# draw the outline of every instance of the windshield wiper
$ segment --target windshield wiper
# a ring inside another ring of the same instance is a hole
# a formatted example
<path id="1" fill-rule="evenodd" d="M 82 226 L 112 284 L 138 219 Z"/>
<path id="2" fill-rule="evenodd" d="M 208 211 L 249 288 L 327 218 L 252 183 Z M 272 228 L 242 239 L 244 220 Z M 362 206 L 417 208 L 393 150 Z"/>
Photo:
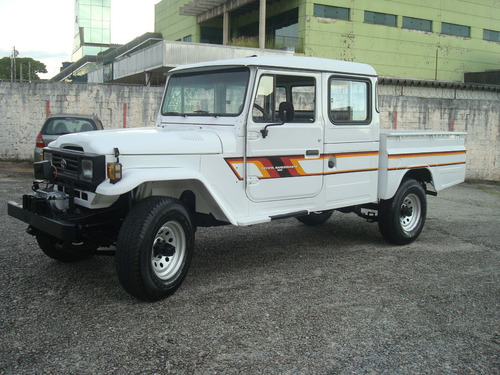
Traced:
<path id="1" fill-rule="evenodd" d="M 218 114 L 212 113 L 211 115 L 210 111 L 204 110 L 197 110 L 190 113 L 170 112 L 163 113 L 164 116 L 181 116 L 185 117 L 191 115 L 210 115 L 216 117 L 221 116 Z"/>
<path id="2" fill-rule="evenodd" d="M 186 114 L 178 112 L 165 112 L 167 113 L 163 113 L 163 115 L 168 116 L 181 116 L 185 117 L 186 115 Z"/>

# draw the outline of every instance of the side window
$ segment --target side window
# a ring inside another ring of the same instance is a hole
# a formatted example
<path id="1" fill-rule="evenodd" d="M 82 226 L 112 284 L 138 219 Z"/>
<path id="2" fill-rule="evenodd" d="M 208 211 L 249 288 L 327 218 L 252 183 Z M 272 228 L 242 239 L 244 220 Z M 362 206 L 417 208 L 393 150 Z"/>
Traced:
<path id="1" fill-rule="evenodd" d="M 329 91 L 329 114 L 330 120 L 334 123 L 347 124 L 351 124 L 369 123 L 371 115 L 370 108 L 370 85 L 369 81 L 351 79 L 349 78 L 335 78 L 330 78 Z"/>
<path id="2" fill-rule="evenodd" d="M 257 123 L 271 122 L 274 121 L 275 103 L 275 85 L 274 76 L 267 75 L 263 75 L 260 79 L 259 84 L 253 106 L 252 111 L 252 117 L 254 122 Z"/>
<path id="3" fill-rule="evenodd" d="M 292 104 L 294 108 L 294 117 L 292 121 L 296 123 L 315 122 L 315 116 L 316 100 L 315 101 L 316 90 L 315 77 L 288 75 L 263 75 L 260 79 L 252 111 L 252 118 L 255 123 L 276 122 L 279 118 L 279 107 L 281 103 L 288 102 Z"/>

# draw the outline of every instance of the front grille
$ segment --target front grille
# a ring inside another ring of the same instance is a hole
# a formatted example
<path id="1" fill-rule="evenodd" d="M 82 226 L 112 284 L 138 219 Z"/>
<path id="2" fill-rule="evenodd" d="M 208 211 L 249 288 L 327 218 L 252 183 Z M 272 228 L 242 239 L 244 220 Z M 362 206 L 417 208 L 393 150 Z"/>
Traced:
<path id="1" fill-rule="evenodd" d="M 55 179 L 55 182 L 59 185 L 70 188 L 70 190 L 77 189 L 91 191 L 95 191 L 96 187 L 106 179 L 106 173 L 105 156 L 103 155 L 86 154 L 82 152 L 64 149 L 63 151 L 51 149 L 46 151 L 52 155 L 52 164 L 55 168 L 57 172 Z M 83 177 L 83 173 L 81 169 L 82 161 L 83 159 L 92 161 L 93 171 L 93 178 L 91 179 Z"/>
<path id="2" fill-rule="evenodd" d="M 64 174 L 73 175 L 73 177 L 78 177 L 79 169 L 79 159 L 78 155 L 73 155 L 66 153 L 52 153 L 52 164 L 56 167 L 58 174 Z"/>

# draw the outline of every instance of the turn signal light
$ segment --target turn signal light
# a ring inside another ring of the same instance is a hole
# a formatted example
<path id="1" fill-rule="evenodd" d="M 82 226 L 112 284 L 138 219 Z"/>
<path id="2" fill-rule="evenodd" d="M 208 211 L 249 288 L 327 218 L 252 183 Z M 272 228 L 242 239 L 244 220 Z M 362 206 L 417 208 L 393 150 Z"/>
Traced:
<path id="1" fill-rule="evenodd" d="M 121 180 L 122 176 L 122 164 L 120 163 L 107 163 L 107 176 L 112 184 L 116 183 Z"/>

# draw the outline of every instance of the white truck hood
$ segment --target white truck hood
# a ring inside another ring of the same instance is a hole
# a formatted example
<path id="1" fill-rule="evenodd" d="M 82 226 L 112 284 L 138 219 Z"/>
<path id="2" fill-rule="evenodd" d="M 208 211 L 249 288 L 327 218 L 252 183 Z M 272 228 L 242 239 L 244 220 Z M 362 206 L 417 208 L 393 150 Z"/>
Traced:
<path id="1" fill-rule="evenodd" d="M 197 131 L 193 130 L 170 130 L 151 127 L 146 128 L 118 129 L 69 134 L 60 137 L 56 140 L 50 143 L 49 147 L 55 148 L 74 147 L 82 147 L 85 153 L 98 154 L 114 154 L 114 148 L 118 148 L 121 155 L 168 154 L 193 154 L 222 153 L 222 144 L 220 139 L 215 132 L 204 130 Z"/>

